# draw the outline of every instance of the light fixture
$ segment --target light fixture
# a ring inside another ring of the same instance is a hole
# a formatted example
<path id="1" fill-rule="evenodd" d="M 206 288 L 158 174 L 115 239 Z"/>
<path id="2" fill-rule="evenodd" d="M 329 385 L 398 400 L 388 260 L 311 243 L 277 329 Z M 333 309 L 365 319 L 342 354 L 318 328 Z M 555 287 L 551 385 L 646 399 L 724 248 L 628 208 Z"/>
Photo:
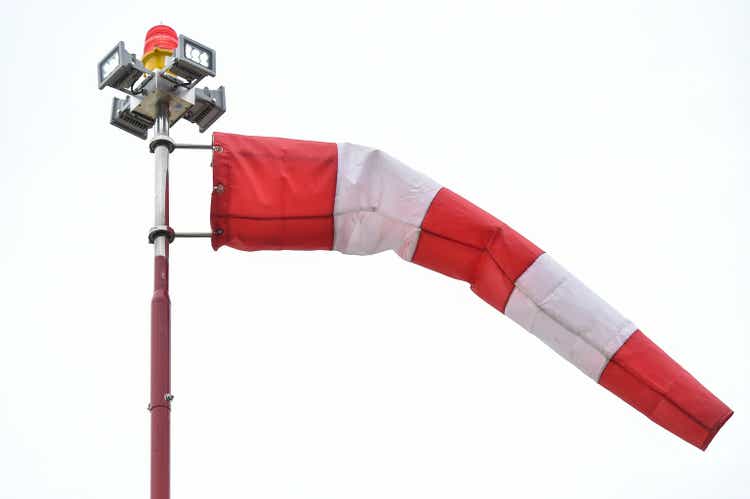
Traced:
<path id="1" fill-rule="evenodd" d="M 107 86 L 111 87 L 129 94 L 133 93 L 132 87 L 138 80 L 146 74 L 150 73 L 134 55 L 129 53 L 125 49 L 124 44 L 121 40 L 101 61 L 98 65 L 98 85 L 100 90 Z"/>
<path id="2" fill-rule="evenodd" d="M 144 48 L 143 62 L 126 50 L 124 42 L 120 41 L 97 64 L 98 88 L 110 87 L 125 93 L 127 97 L 113 98 L 111 109 L 110 124 L 145 140 L 160 116 L 166 117 L 168 128 L 183 118 L 197 125 L 200 132 L 204 132 L 226 112 L 225 88 L 221 87 L 215 90 L 197 87 L 198 82 L 207 76 L 216 76 L 216 54 L 214 50 L 183 35 L 179 35 L 171 28 L 160 25 L 149 30 Z"/>
<path id="3" fill-rule="evenodd" d="M 182 78 L 192 86 L 206 76 L 215 76 L 216 72 L 216 68 L 215 51 L 183 35 L 179 35 L 178 46 L 173 57 L 171 62 L 166 71 Z"/>
<path id="4" fill-rule="evenodd" d="M 114 96 L 111 111 L 110 123 L 115 126 L 144 140 L 147 138 L 148 131 L 154 124 L 154 119 L 150 118 L 132 110 L 131 111 L 130 98 L 120 99 Z"/>
<path id="5" fill-rule="evenodd" d="M 194 104 L 184 116 L 189 121 L 197 124 L 201 133 L 208 129 L 226 110 L 225 89 L 221 85 L 217 90 L 203 89 L 195 89 L 194 100 Z"/>

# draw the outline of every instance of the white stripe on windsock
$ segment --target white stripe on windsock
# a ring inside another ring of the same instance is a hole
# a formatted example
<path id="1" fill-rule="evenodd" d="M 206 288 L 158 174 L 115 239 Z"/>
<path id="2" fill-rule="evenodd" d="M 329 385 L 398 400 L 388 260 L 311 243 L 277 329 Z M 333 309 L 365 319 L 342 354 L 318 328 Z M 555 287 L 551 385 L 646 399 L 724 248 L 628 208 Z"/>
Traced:
<path id="1" fill-rule="evenodd" d="M 506 315 L 537 337 L 597 382 L 603 370 L 611 358 L 636 329 L 635 325 L 619 313 L 545 253 L 538 258 L 516 281 L 505 311 Z"/>
<path id="2" fill-rule="evenodd" d="M 379 150 L 341 142 L 338 146 L 338 163 L 336 191 L 334 205 L 334 240 L 333 249 L 347 254 L 368 255 L 392 249 L 401 257 L 408 261 L 412 259 L 419 237 L 422 221 L 433 199 L 441 187 L 427 176 L 413 170 L 394 158 Z"/>

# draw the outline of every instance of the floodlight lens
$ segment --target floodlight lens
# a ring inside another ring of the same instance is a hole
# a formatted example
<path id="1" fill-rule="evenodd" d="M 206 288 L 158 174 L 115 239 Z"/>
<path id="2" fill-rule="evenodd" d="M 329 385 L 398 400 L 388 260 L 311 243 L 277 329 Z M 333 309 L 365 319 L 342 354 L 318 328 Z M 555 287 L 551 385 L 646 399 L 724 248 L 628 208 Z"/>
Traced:
<path id="1" fill-rule="evenodd" d="M 106 79 L 119 65 L 119 55 L 116 49 L 104 62 L 101 67 L 101 76 L 102 80 Z"/>
<path id="2" fill-rule="evenodd" d="M 191 44 L 187 43 L 185 45 L 185 56 L 189 59 L 196 63 L 208 68 L 210 63 L 210 56 L 208 52 L 201 49 Z"/>

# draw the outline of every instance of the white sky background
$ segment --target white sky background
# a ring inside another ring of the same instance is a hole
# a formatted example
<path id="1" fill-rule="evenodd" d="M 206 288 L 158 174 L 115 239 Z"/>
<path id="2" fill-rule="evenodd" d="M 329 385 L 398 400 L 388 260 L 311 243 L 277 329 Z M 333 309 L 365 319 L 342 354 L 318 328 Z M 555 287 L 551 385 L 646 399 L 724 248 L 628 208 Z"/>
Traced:
<path id="1" fill-rule="evenodd" d="M 741 498 L 750 496 L 750 409 L 748 215 L 749 8 L 747 2 L 468 2 L 379 2 L 173 2 L 163 9 L 146 2 L 16 2 L 4 5 L 0 26 L 2 52 L 0 214 L 0 498 L 147 498 L 149 427 L 148 403 L 149 317 L 153 248 L 144 242 L 153 217 L 153 159 L 144 143 L 107 124 L 113 92 L 96 90 L 95 65 L 119 39 L 140 56 L 146 29 L 161 21 L 218 50 L 218 83 L 226 85 L 229 110 L 213 129 L 237 133 L 359 143 L 383 149 L 509 223 L 553 256 L 626 316 L 737 412 L 704 454 L 643 417 L 471 293 L 466 284 L 401 261 L 393 252 L 365 258 L 324 252 L 213 252 L 205 240 L 180 240 L 172 249 L 173 353 L 173 497 L 323 498 L 327 499 L 617 497 Z M 208 151 L 176 151 L 172 157 L 172 226 L 182 230 L 207 230 L 211 177 Z M 209 142 L 191 123 L 179 123 L 172 132 L 179 142 Z"/>

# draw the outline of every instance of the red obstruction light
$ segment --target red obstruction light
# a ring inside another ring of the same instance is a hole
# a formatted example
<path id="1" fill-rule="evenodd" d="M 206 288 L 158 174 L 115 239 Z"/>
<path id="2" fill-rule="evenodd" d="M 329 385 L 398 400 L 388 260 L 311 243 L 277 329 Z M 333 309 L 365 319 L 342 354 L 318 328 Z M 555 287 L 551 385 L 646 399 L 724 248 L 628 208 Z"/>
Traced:
<path id="1" fill-rule="evenodd" d="M 157 47 L 161 49 L 172 51 L 178 46 L 178 35 L 172 28 L 166 25 L 157 25 L 148 30 L 146 36 L 143 54 L 147 54 Z"/>
<path id="2" fill-rule="evenodd" d="M 145 67 L 151 71 L 164 68 L 167 57 L 171 56 L 178 45 L 178 38 L 177 34 L 171 27 L 164 25 L 157 25 L 148 30 L 146 36 L 142 61 Z"/>

